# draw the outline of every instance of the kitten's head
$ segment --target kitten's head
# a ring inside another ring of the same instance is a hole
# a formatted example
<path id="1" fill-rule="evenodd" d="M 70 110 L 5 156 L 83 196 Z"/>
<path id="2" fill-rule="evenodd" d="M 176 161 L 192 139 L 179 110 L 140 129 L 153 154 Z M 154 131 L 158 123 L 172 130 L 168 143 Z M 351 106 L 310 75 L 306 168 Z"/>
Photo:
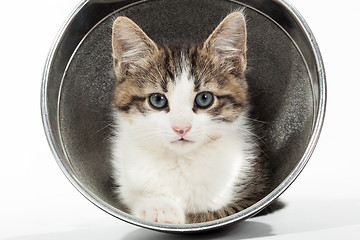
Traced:
<path id="1" fill-rule="evenodd" d="M 224 137 L 231 137 L 235 134 L 237 121 L 247 106 L 247 85 L 245 80 L 246 58 L 246 25 L 244 15 L 240 12 L 234 12 L 226 17 L 203 43 L 196 45 L 189 45 L 161 46 L 152 40 L 132 21 L 125 17 L 118 17 L 114 22 L 112 40 L 114 63 L 114 68 L 116 79 L 114 94 L 115 111 L 126 128 L 131 128 L 134 137 L 144 146 L 156 146 L 182 153 L 197 149 L 201 146 L 215 142 Z"/>

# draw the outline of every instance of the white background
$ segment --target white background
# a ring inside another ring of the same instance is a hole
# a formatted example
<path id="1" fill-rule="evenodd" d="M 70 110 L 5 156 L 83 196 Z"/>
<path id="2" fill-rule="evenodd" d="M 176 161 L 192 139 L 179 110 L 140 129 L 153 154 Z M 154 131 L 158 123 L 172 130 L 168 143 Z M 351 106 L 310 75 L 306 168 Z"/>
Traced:
<path id="1" fill-rule="evenodd" d="M 43 68 L 50 47 L 58 31 L 71 11 L 78 4 L 77 0 L 19 0 L 19 1 L 1 1 L 0 28 L 0 130 L 0 239 L 154 239 L 183 239 L 183 236 L 168 235 L 138 228 L 116 219 L 94 206 L 87 200 L 70 184 L 57 165 L 50 151 L 43 131 L 40 110 L 40 87 Z M 239 225 L 234 229 L 204 236 L 188 236 L 184 239 L 249 239 L 253 238 L 270 239 L 360 239 L 360 169 L 359 138 L 360 134 L 359 119 L 360 60 L 359 15 L 360 3 L 355 0 L 329 1 L 321 0 L 292 0 L 293 5 L 300 11 L 310 26 L 319 44 L 325 63 L 328 86 L 328 105 L 324 128 L 318 145 L 310 161 L 303 172 L 295 182 L 281 197 L 287 204 L 286 208 L 271 215 L 251 219 Z"/>

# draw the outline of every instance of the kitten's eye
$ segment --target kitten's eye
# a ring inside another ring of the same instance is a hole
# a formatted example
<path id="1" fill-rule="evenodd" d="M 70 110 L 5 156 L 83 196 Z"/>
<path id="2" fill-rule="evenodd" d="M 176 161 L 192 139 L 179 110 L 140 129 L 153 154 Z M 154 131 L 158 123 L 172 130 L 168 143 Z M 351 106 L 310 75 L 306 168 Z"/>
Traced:
<path id="1" fill-rule="evenodd" d="M 152 94 L 151 96 L 150 94 L 149 100 L 150 104 L 155 108 L 159 109 L 163 109 L 163 108 L 167 107 L 168 103 L 166 97 L 164 95 L 160 94 Z"/>
<path id="2" fill-rule="evenodd" d="M 209 92 L 200 92 L 195 98 L 195 105 L 199 107 L 200 108 L 207 108 L 211 106 L 213 102 L 214 98 L 212 94 Z"/>

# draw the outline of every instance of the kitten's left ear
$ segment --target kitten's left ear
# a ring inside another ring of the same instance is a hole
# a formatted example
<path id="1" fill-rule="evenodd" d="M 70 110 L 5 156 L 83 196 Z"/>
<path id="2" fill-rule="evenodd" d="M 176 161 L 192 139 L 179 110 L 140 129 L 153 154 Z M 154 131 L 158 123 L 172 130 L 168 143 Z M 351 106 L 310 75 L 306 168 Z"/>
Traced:
<path id="1" fill-rule="evenodd" d="M 246 23 L 245 18 L 242 12 L 233 12 L 226 17 L 217 27 L 204 43 L 203 47 L 205 51 L 208 51 L 220 66 L 230 71 L 234 70 L 245 72 L 246 66 L 246 49 L 247 51 L 246 42 L 247 35 L 246 28 Z"/>

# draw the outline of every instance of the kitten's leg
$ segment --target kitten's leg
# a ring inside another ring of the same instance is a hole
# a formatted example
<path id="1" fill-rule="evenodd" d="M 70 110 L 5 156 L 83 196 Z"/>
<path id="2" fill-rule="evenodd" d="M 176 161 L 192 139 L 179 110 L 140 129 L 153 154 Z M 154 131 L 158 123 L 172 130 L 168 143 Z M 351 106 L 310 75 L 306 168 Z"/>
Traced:
<path id="1" fill-rule="evenodd" d="M 177 205 L 174 201 L 168 198 L 164 197 L 154 197 L 150 198 L 147 198 L 137 202 L 132 208 L 133 212 L 135 216 L 144 220 L 149 221 L 167 224 L 185 224 L 185 214 L 181 207 Z"/>

